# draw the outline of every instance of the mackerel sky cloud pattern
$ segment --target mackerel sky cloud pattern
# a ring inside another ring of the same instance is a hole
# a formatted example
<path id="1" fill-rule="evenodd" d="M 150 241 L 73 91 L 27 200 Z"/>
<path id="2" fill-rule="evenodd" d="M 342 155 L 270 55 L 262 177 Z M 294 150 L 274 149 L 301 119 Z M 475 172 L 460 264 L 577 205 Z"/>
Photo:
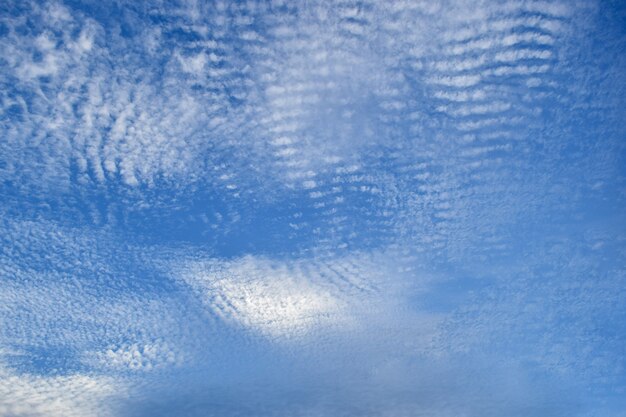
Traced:
<path id="1" fill-rule="evenodd" d="M 582 416 L 624 417 L 626 410 L 626 10 L 620 1 L 459 0 L 213 1 L 7 1 L 0 8 L 0 417 L 401 416 Z"/>

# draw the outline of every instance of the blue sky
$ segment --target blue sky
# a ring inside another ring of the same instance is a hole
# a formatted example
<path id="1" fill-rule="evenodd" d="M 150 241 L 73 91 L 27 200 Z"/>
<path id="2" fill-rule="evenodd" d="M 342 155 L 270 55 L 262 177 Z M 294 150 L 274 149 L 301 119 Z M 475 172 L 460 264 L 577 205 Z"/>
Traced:
<path id="1" fill-rule="evenodd" d="M 626 90 L 626 10 L 620 1 L 282 1 L 209 2 L 182 1 L 8 1 L 0 5 L 0 417 L 289 416 L 525 416 L 626 416 Z"/>

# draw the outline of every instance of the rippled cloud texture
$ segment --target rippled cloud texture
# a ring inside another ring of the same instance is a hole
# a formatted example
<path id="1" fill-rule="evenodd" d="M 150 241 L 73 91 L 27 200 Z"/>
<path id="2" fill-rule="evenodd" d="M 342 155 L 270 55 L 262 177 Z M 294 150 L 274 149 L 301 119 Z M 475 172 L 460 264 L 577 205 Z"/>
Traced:
<path id="1" fill-rule="evenodd" d="M 626 9 L 620 1 L 339 0 L 335 1 L 7 1 L 0 6 L 0 417 L 388 416 L 471 417 L 626 416 Z"/>

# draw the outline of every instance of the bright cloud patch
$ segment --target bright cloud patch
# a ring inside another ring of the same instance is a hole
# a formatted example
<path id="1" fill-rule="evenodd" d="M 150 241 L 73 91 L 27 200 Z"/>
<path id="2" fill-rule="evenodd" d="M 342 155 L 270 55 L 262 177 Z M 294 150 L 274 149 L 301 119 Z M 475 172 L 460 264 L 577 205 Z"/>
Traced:
<path id="1" fill-rule="evenodd" d="M 186 266 L 180 277 L 198 292 L 203 301 L 216 317 L 245 327 L 271 338 L 282 339 L 296 339 L 304 336 L 320 327 L 348 325 L 350 318 L 348 304 L 326 283 L 313 281 L 301 264 L 275 262 L 262 258 L 245 257 L 239 260 L 230 262 L 219 261 L 199 262 Z"/>
<path id="2" fill-rule="evenodd" d="M 124 394 L 124 383 L 108 377 L 93 377 L 80 375 L 49 377 L 13 374 L 5 369 L 0 368 L 0 415 L 4 416 L 27 417 L 76 417 L 93 416 L 112 417 L 117 415 L 118 411 L 115 407 L 116 401 L 119 396 Z"/>
<path id="3" fill-rule="evenodd" d="M 149 370 L 179 366 L 184 362 L 182 355 L 166 343 L 156 341 L 155 343 L 141 344 L 136 343 L 110 347 L 103 352 L 92 353 L 88 358 L 95 361 L 99 365 L 115 369 L 124 370 L 151 371 Z"/>

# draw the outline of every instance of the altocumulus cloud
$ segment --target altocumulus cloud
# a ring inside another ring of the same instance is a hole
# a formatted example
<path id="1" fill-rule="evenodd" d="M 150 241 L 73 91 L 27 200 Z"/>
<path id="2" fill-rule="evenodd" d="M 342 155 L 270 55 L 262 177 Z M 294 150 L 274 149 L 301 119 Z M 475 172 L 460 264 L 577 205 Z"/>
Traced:
<path id="1" fill-rule="evenodd" d="M 624 416 L 626 381 L 626 294 L 624 214 L 626 9 L 617 2 L 540 0 L 464 1 L 216 1 L 98 2 L 88 1 L 7 2 L 0 11 L 0 416 L 495 416 Z"/>

